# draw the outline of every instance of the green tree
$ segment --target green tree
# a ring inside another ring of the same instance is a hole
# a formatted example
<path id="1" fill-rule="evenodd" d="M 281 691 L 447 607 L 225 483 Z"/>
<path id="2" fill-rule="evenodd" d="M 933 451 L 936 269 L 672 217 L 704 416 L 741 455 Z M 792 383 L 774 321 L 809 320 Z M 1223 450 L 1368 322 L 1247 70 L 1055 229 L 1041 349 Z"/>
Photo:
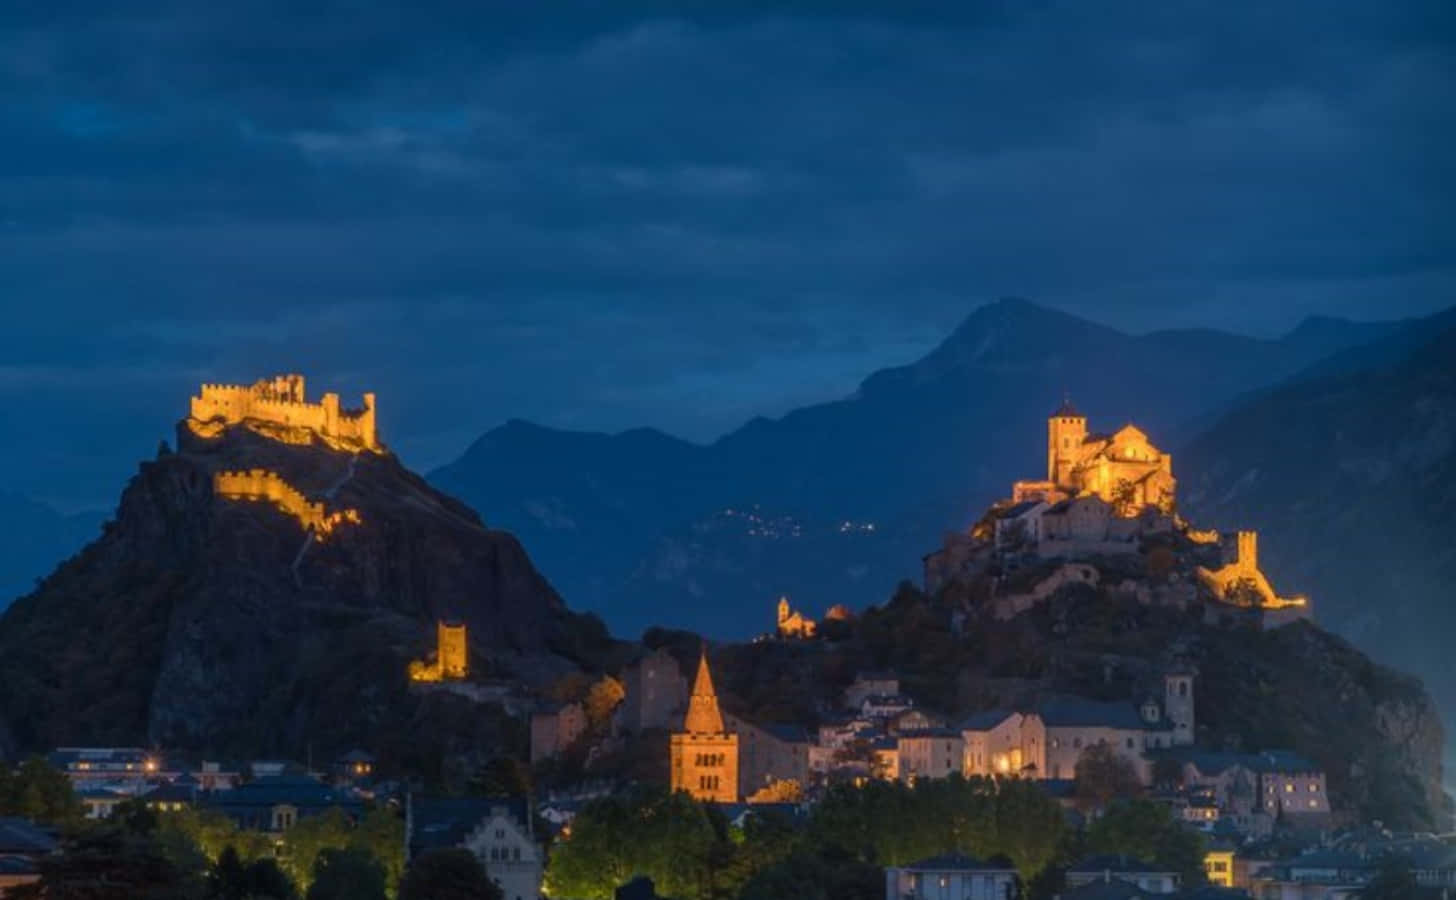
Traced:
<path id="1" fill-rule="evenodd" d="M 0 815 L 17 816 L 43 824 L 61 826 L 78 824 L 84 817 L 84 809 L 67 776 L 38 755 L 26 759 L 12 772 L 0 764 Z"/>
<path id="2" fill-rule="evenodd" d="M 397 891 L 405 868 L 404 849 L 404 821 L 397 815 L 384 807 L 376 807 L 365 814 L 353 828 L 347 845 L 368 851 L 383 867 L 386 874 L 386 888 L 391 897 Z"/>
<path id="3" fill-rule="evenodd" d="M 241 837 L 234 821 L 216 810 L 187 808 L 165 816 L 158 827 L 159 838 L 165 843 L 170 840 L 187 841 L 196 846 L 210 863 L 216 863 L 226 847 L 233 846 L 244 861 L 260 855 L 248 851 L 257 849 Z"/>
<path id="4" fill-rule="evenodd" d="M 819 851 L 803 849 L 755 873 L 744 886 L 739 895 L 739 900 L 780 900 L 791 897 L 797 900 L 881 900 L 884 896 L 884 876 L 881 867 L 866 862 L 839 848 L 825 848 Z"/>
<path id="5" fill-rule="evenodd" d="M 7 897 L 22 900 L 177 900 L 189 900 L 189 889 L 185 878 L 163 854 L 155 842 L 147 838 L 128 834 L 113 826 L 83 830 L 66 842 L 61 852 L 41 858 L 37 864 L 40 874 L 39 882 L 9 890 Z"/>
<path id="6" fill-rule="evenodd" d="M 208 879 L 208 900 L 297 900 L 298 894 L 293 883 L 275 861 L 267 858 L 244 862 L 234 847 L 228 846 L 221 854 Z"/>
<path id="7" fill-rule="evenodd" d="M 1142 794 L 1142 785 L 1132 764 L 1114 751 L 1111 745 L 1103 743 L 1095 743 L 1082 750 L 1075 767 L 1076 797 L 1078 808 L 1085 812 L 1104 808 L 1115 799 L 1135 797 Z"/>
<path id="8" fill-rule="evenodd" d="M 576 897 L 582 900 L 612 900 L 615 888 L 639 874 L 651 877 L 662 894 L 683 900 L 701 900 L 709 895 L 713 863 L 713 846 L 720 838 L 703 806 L 683 792 L 670 794 L 658 787 L 641 786 L 618 795 L 599 799 L 584 807 L 573 822 L 570 835 L 555 846 L 546 874 L 546 889 L 551 895 Z"/>
<path id="9" fill-rule="evenodd" d="M 1407 860 L 1399 857 L 1393 857 L 1386 860 L 1377 875 L 1359 893 L 1360 900 L 1411 900 L 1421 895 L 1421 888 L 1413 873 Z"/>
<path id="10" fill-rule="evenodd" d="M 326 850 L 339 850 L 348 846 L 352 837 L 352 826 L 346 814 L 338 808 L 331 808 L 319 814 L 301 818 L 285 831 L 282 840 L 284 849 L 283 864 L 284 869 L 303 892 L 309 893 L 319 855 Z"/>
<path id="11" fill-rule="evenodd" d="M 388 900 L 385 869 L 369 852 L 357 847 L 325 848 L 319 852 L 315 861 L 310 885 L 306 895 L 307 900 Z"/>
<path id="12" fill-rule="evenodd" d="M 1141 798 L 1114 804 L 1086 830 L 1085 851 L 1091 854 L 1125 854 L 1158 864 L 1180 873 L 1186 885 L 1200 884 L 1206 879 L 1203 865 L 1204 845 L 1202 837 L 1176 821 L 1168 807 L 1151 800 Z"/>
<path id="13" fill-rule="evenodd" d="M 1010 858 L 1024 882 L 1033 881 L 1055 859 L 1065 831 L 1065 820 L 1061 806 L 1033 781 L 1018 779 L 1005 779 L 998 782 L 996 798 L 996 850 Z"/>
<path id="14" fill-rule="evenodd" d="M 411 862 L 400 884 L 398 900 L 503 900 L 503 892 L 487 875 L 486 871 L 474 854 L 462 848 L 443 848 L 425 852 Z"/>

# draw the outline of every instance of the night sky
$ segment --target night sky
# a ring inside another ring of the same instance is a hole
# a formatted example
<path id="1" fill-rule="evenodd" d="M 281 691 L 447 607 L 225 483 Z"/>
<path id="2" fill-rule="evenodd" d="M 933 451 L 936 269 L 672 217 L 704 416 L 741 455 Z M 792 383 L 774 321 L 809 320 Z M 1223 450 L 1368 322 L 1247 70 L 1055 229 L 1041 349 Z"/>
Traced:
<path id="1" fill-rule="evenodd" d="M 123 480 L 172 428 L 197 383 L 303 370 L 316 390 L 378 391 L 386 439 L 419 469 L 446 462 L 483 431 L 514 416 L 566 427 L 613 429 L 645 424 L 706 440 L 756 414 L 772 414 L 848 391 L 872 369 L 917 358 L 978 304 L 1011 293 L 1131 330 L 1197 325 L 1271 336 L 1315 312 L 1373 320 L 1427 313 L 1453 303 L 1456 3 L 1435 2 L 1192 2 L 824 3 L 778 4 L 433 2 L 267 3 L 54 2 L 0 8 L 0 276 L 5 314 L 0 337 L 0 485 L 73 509 L 112 503 Z"/>

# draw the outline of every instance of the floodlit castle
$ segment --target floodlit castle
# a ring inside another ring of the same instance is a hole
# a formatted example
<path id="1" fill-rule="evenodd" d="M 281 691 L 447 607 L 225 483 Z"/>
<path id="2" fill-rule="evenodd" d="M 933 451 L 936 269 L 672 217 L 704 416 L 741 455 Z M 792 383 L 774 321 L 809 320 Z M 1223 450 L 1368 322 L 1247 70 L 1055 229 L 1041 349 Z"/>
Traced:
<path id="1" fill-rule="evenodd" d="M 738 803 L 739 735 L 726 730 L 724 719 L 719 707 L 704 648 L 701 656 L 682 730 L 670 735 L 670 778 L 672 791 L 684 790 L 698 800 L 722 803 Z"/>
<path id="2" fill-rule="evenodd" d="M 1048 418 L 1047 475 L 1044 481 L 1017 481 L 1013 486 L 1013 502 L 1037 499 L 1051 502 L 1093 494 L 1111 505 L 1119 515 L 1131 517 L 1149 506 L 1171 513 L 1175 503 L 1176 480 L 1172 474 L 1172 456 L 1154 446 L 1143 431 L 1130 424 L 1111 434 L 1088 434 L 1086 418 L 1067 400 Z"/>
<path id="3" fill-rule="evenodd" d="M 780 638 L 806 638 L 813 637 L 816 632 L 817 622 L 792 609 L 787 597 L 781 595 L 777 607 L 777 633 Z"/>
<path id="4" fill-rule="evenodd" d="M 216 496 L 237 500 L 272 502 L 276 507 L 294 518 L 305 531 L 311 532 L 316 540 L 323 540 L 340 525 L 346 523 L 357 524 L 362 520 L 357 509 L 340 509 L 329 513 L 322 501 L 310 501 L 298 490 L 276 473 L 261 468 L 242 471 L 221 471 L 214 474 L 213 487 Z"/>
<path id="5" fill-rule="evenodd" d="M 417 682 L 437 682 L 447 680 L 463 680 L 468 673 L 467 652 L 467 633 L 465 624 L 451 624 L 440 620 L 437 624 L 437 648 L 433 661 L 411 661 L 408 671 L 410 680 Z"/>
<path id="6" fill-rule="evenodd" d="M 213 437 L 227 425 L 244 424 L 256 431 L 289 443 L 306 444 L 317 438 L 333 448 L 342 450 L 384 452 L 377 435 L 375 393 L 363 393 L 363 408 L 354 410 L 342 408 L 338 393 L 324 393 L 317 404 L 306 401 L 304 376 L 297 374 L 284 374 L 257 381 L 251 385 L 203 384 L 198 395 L 191 398 L 188 427 L 199 436 Z"/>

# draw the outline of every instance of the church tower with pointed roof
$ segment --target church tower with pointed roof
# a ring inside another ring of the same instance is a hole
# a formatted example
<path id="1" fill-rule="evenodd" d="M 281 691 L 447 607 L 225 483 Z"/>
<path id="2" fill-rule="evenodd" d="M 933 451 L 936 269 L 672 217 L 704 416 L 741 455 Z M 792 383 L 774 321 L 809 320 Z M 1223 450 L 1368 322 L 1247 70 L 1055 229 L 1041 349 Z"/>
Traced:
<path id="1" fill-rule="evenodd" d="M 670 738 L 671 786 L 673 790 L 685 790 L 698 800 L 722 803 L 736 803 L 738 799 L 738 778 L 739 756 L 738 735 L 726 731 L 713 684 L 704 647 L 694 682 L 682 731 L 673 733 Z"/>

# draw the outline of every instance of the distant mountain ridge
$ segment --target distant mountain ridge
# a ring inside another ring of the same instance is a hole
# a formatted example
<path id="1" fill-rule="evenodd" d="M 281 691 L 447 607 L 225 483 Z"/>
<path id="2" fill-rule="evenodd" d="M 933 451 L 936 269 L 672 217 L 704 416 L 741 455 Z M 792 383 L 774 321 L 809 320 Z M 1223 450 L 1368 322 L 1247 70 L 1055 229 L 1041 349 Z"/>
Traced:
<path id="1" fill-rule="evenodd" d="M 1241 396 L 1277 384 L 1333 353 L 1389 336 L 1402 325 L 1312 318 L 1275 341 L 1204 330 L 1165 331 L 1136 336 L 1022 300 L 1006 299 L 978 308 L 939 346 L 915 364 L 873 372 L 849 397 L 750 422 L 709 445 L 698 445 L 645 429 L 610 436 L 559 431 L 513 422 L 485 434 L 457 460 L 429 474 L 432 482 L 472 504 L 491 522 L 518 535 L 573 606 L 599 611 L 618 632 L 629 636 L 654 623 L 694 628 L 725 637 L 743 637 L 769 627 L 773 600 L 784 593 L 813 614 L 834 602 L 861 605 L 884 598 L 899 579 L 917 576 L 915 561 L 1020 477 L 1040 475 L 1045 415 L 1068 390 L 1099 429 L 1134 420 L 1164 446 L 1176 446 Z M 755 509 L 757 517 L 798 523 L 798 530 L 758 529 L 728 513 Z"/>
<path id="2" fill-rule="evenodd" d="M 51 570 L 56 563 L 78 550 L 87 539 L 97 534 L 104 515 L 98 511 L 64 514 L 42 502 L 16 492 L 0 490 L 0 533 L 6 537 L 0 544 L 0 612 L 14 598 L 33 590 L 37 581 Z"/>

